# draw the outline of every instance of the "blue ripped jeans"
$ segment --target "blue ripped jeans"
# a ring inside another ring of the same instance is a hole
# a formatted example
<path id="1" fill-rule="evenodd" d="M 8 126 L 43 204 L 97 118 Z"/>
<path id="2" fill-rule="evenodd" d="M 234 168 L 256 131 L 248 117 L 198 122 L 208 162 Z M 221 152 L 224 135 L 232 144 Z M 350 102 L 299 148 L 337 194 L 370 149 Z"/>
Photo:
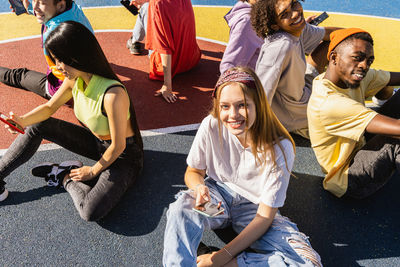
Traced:
<path id="1" fill-rule="evenodd" d="M 222 202 L 222 206 L 225 210 L 225 213 L 212 218 L 206 217 L 192 210 L 195 200 L 190 190 L 181 192 L 177 195 L 177 199 L 174 203 L 170 204 L 167 214 L 167 222 L 164 239 L 163 266 L 167 267 L 176 266 L 183 266 L 185 267 L 196 266 L 197 249 L 202 237 L 204 230 L 219 229 L 232 225 L 234 230 L 239 234 L 252 220 L 256 214 L 258 206 L 244 198 L 230 189 L 224 184 L 218 183 L 211 179 L 207 179 L 206 184 L 209 188 L 212 202 Z M 282 216 L 278 212 L 275 217 L 272 224 L 266 233 L 249 247 L 258 253 L 247 252 L 243 252 L 237 255 L 237 265 L 243 266 L 321 266 L 320 257 L 317 252 L 313 250 L 306 236 L 298 230 L 297 226 L 287 218 Z"/>

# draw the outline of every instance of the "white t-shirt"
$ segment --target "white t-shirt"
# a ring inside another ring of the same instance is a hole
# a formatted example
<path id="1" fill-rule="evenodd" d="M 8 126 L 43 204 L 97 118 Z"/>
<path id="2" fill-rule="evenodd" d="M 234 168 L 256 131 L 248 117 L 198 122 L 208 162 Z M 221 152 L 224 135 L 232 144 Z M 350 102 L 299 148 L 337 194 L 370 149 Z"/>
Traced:
<path id="1" fill-rule="evenodd" d="M 268 157 L 264 166 L 257 166 L 253 155 L 250 148 L 244 148 L 239 141 L 236 136 L 232 135 L 221 123 L 221 136 L 219 133 L 218 124 L 218 120 L 209 115 L 202 122 L 196 135 L 187 159 L 187 163 L 190 167 L 202 170 L 206 170 L 208 177 L 225 184 L 231 189 L 255 204 L 263 203 L 274 208 L 283 207 L 290 176 L 290 170 L 292 169 L 294 160 L 294 152 L 292 144 L 289 140 L 285 139 L 281 141 L 289 170 L 287 169 L 284 156 L 278 145 L 274 146 L 276 157 L 276 167 L 272 169 L 272 160 Z"/>

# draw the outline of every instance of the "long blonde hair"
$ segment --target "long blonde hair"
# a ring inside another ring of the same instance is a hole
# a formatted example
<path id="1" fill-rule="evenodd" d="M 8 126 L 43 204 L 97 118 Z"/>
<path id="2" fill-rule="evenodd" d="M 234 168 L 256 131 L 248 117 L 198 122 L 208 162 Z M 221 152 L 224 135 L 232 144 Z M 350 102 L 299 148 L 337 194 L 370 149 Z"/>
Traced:
<path id="1" fill-rule="evenodd" d="M 287 138 L 292 143 L 294 152 L 295 150 L 295 144 L 291 136 L 284 126 L 282 125 L 273 112 L 269 104 L 263 87 L 258 77 L 253 70 L 247 67 L 235 67 L 228 70 L 227 71 L 236 73 L 243 72 L 251 76 L 254 80 L 254 86 L 249 86 L 242 82 L 234 81 L 229 81 L 229 78 L 222 83 L 215 88 L 213 106 L 210 114 L 218 120 L 219 129 L 221 128 L 220 111 L 220 107 L 219 103 L 222 89 L 229 84 L 233 83 L 237 83 L 242 90 L 246 108 L 246 95 L 254 101 L 256 110 L 256 117 L 252 126 L 248 130 L 248 120 L 247 107 L 246 110 L 246 134 L 249 133 L 251 140 L 251 149 L 257 163 L 261 166 L 266 162 L 268 155 L 270 155 L 273 162 L 273 166 L 276 167 L 276 162 L 274 146 L 276 143 L 281 150 L 284 157 L 287 169 L 290 171 L 288 167 L 285 153 L 280 141 Z"/>

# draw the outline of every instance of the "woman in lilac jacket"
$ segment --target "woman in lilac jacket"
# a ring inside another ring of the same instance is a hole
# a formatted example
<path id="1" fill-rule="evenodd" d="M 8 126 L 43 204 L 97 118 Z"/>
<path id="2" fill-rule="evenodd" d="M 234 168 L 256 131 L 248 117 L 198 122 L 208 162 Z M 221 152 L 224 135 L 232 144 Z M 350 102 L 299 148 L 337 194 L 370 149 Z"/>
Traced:
<path id="1" fill-rule="evenodd" d="M 226 70 L 232 67 L 239 66 L 246 66 L 255 69 L 256 61 L 257 61 L 260 49 L 263 43 L 263 39 L 257 36 L 251 25 L 250 18 L 251 5 L 255 3 L 257 0 L 242 0 L 237 2 L 229 12 L 224 17 L 227 22 L 230 29 L 230 37 L 220 65 L 220 72 L 221 74 Z"/>

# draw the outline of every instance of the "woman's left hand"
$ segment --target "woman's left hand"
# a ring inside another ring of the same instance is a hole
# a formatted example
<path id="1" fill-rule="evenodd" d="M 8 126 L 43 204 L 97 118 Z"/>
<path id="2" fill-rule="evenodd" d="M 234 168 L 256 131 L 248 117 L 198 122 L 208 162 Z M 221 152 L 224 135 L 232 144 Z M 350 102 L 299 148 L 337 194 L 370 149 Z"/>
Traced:
<path id="1" fill-rule="evenodd" d="M 212 259 L 212 256 L 217 252 L 213 252 L 209 254 L 204 254 L 197 257 L 197 267 L 209 267 L 216 266 Z"/>
<path id="2" fill-rule="evenodd" d="M 94 176 L 92 172 L 92 168 L 89 166 L 83 166 L 83 167 L 71 170 L 69 176 L 73 181 L 86 181 L 90 180 L 94 178 Z"/>

